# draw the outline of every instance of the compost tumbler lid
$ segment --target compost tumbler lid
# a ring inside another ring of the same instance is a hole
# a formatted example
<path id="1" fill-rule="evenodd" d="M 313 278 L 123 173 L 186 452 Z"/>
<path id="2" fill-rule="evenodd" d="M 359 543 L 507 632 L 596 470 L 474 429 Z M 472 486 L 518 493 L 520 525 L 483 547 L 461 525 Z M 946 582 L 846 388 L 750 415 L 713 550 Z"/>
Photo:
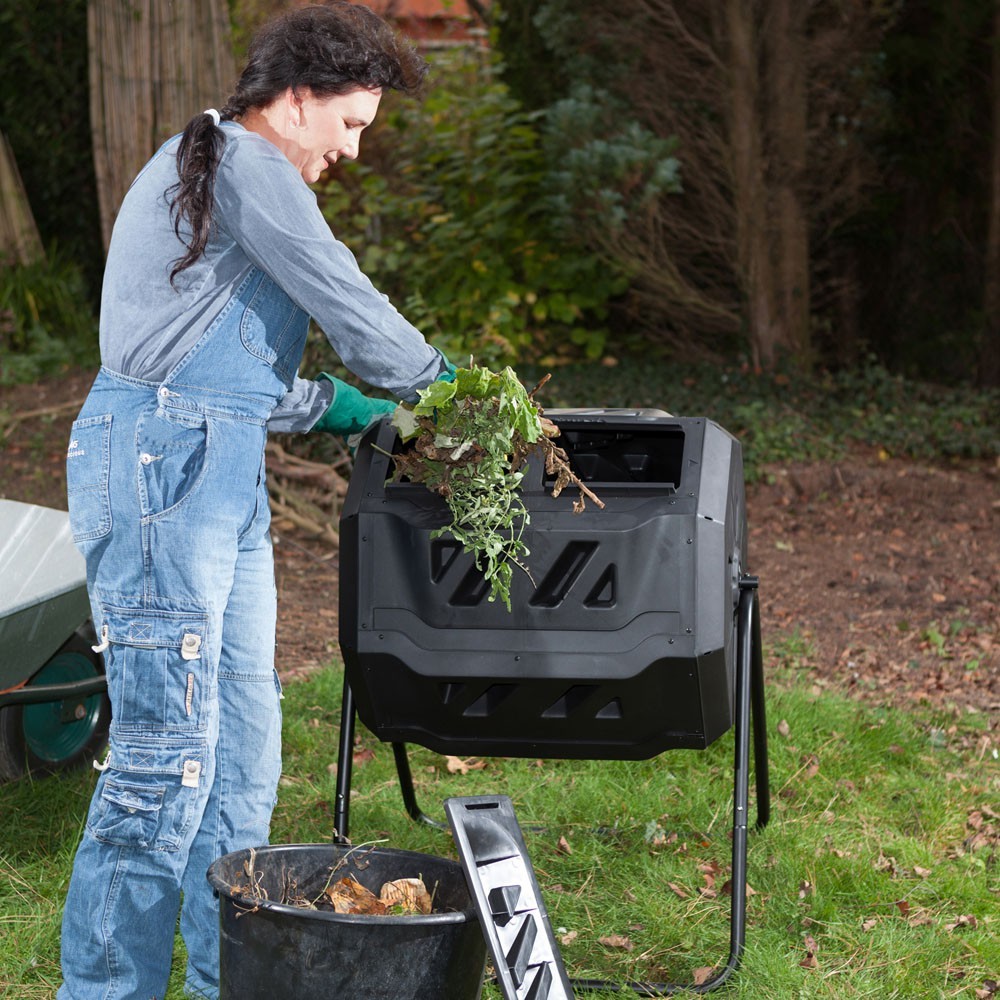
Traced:
<path id="1" fill-rule="evenodd" d="M 506 796 L 449 797 L 444 805 L 494 965 L 498 984 L 506 1000 L 573 1000 L 573 993 L 554 937 L 549 919 L 510 798 Z"/>

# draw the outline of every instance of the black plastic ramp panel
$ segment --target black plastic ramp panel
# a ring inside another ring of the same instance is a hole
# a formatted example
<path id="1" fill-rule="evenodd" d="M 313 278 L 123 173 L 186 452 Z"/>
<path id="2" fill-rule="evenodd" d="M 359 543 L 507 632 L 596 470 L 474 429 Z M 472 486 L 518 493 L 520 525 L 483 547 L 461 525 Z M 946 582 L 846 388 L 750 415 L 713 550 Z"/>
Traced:
<path id="1" fill-rule="evenodd" d="M 495 968 L 497 982 L 506 1000 L 573 1000 L 573 994 L 510 798 L 506 796 L 449 797 L 444 805 Z"/>

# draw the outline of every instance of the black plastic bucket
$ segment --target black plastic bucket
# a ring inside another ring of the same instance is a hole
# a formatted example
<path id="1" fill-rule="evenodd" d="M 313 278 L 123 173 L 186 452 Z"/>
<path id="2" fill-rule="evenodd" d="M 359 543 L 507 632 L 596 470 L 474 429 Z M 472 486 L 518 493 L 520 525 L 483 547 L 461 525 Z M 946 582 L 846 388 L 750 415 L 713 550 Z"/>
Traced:
<path id="1" fill-rule="evenodd" d="M 220 898 L 220 1000 L 335 997 L 339 1000 L 476 1000 L 481 996 L 487 947 L 460 863 L 431 855 L 388 848 L 353 847 L 331 844 L 273 845 L 235 852 L 213 862 L 207 876 Z M 396 916 L 355 915 L 308 909 L 281 902 L 292 885 L 296 896 L 315 900 L 328 883 L 350 875 L 377 895 L 384 881 L 420 876 L 433 894 L 435 912 L 428 915 Z M 251 856 L 257 893 L 252 893 L 246 867 Z M 331 868 L 339 865 L 331 881 Z"/>

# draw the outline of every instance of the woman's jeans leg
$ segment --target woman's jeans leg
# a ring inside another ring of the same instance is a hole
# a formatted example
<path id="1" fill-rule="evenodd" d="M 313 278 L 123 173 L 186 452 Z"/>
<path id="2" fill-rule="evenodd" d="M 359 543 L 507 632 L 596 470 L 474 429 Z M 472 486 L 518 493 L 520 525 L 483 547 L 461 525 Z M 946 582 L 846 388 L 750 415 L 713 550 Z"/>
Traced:
<path id="1" fill-rule="evenodd" d="M 275 637 L 275 594 L 269 534 L 257 530 L 252 538 L 245 539 L 237 563 L 234 583 L 223 621 L 222 650 L 218 675 L 219 738 L 216 747 L 215 778 L 202 822 L 192 845 L 182 883 L 184 898 L 180 927 L 188 952 L 186 987 L 193 996 L 218 996 L 219 938 L 219 910 L 205 874 L 214 860 L 234 851 L 266 844 L 281 767 L 281 736 L 280 689 L 272 663 Z"/>
<path id="2" fill-rule="evenodd" d="M 188 935 L 196 970 L 192 982 L 211 996 L 216 995 L 217 930 L 208 930 L 208 911 L 216 905 L 204 874 L 213 853 L 235 837 L 249 838 L 225 848 L 245 847 L 266 836 L 278 774 L 280 715 L 273 671 L 274 595 L 266 491 L 258 474 L 264 431 L 259 425 L 222 423 L 214 428 L 215 451 L 204 446 L 209 435 L 197 414 L 185 417 L 179 429 L 160 427 L 152 444 L 151 414 L 130 425 L 116 414 L 119 427 L 156 461 L 135 463 L 144 476 L 137 499 L 134 475 L 125 463 L 111 464 L 109 517 L 96 518 L 85 551 L 95 624 L 103 640 L 112 718 L 108 759 L 103 763 L 74 868 L 64 911 L 60 1000 L 146 1000 L 165 996 L 182 887 L 192 918 Z M 105 434 L 105 419 L 98 416 L 76 433 L 80 454 L 97 459 L 100 443 L 85 439 L 83 429 Z M 71 496 L 71 519 L 84 526 L 86 509 Z M 227 732 L 219 750 L 220 715 L 225 712 Z M 128 438 L 109 451 L 127 454 Z M 246 495 L 237 496 L 233 484 L 248 483 Z M 214 791 L 218 774 L 225 784 Z"/>

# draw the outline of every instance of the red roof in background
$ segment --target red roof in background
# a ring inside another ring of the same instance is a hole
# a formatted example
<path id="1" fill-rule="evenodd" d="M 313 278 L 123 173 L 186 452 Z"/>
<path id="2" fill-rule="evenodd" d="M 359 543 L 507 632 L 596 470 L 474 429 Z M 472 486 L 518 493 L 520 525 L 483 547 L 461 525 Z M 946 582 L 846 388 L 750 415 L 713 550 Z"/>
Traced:
<path id="1" fill-rule="evenodd" d="M 354 0 L 365 4 L 395 23 L 400 30 L 418 43 L 430 46 L 456 44 L 482 39 L 484 35 L 482 23 L 470 10 L 466 0 Z"/>

